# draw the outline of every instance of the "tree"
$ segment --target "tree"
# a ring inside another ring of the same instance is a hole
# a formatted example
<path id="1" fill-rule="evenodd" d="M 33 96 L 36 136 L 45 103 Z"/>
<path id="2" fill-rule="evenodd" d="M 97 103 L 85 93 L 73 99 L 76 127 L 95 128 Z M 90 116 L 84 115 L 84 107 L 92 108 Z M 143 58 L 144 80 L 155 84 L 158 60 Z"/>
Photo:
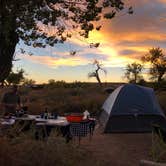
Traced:
<path id="1" fill-rule="evenodd" d="M 92 31 L 93 29 L 100 30 L 99 26 L 97 26 L 96 21 L 98 21 L 103 17 L 107 19 L 113 18 L 119 12 L 124 9 L 124 3 L 120 0 L 103 0 L 99 2 L 99 0 L 60 0 L 0 0 L 0 82 L 4 81 L 9 74 L 11 70 L 12 66 L 12 61 L 15 60 L 14 54 L 16 46 L 19 42 L 19 41 L 23 41 L 26 45 L 36 47 L 44 47 L 47 45 L 53 46 L 57 43 L 62 43 L 68 39 L 72 37 L 73 32 L 78 32 L 82 37 L 88 38 L 89 31 Z M 131 7 L 129 7 L 126 13 L 132 14 L 133 12 Z M 51 33 L 46 30 L 49 27 L 54 29 Z M 111 10 L 107 10 L 106 8 L 111 8 Z M 105 14 L 102 14 L 104 10 Z"/>
<path id="2" fill-rule="evenodd" d="M 135 62 L 131 64 L 127 64 L 126 68 L 125 69 L 125 76 L 123 77 L 127 78 L 128 81 L 134 83 L 136 83 L 142 78 L 141 73 L 143 69 L 143 65 L 142 65 L 138 63 Z"/>
<path id="3" fill-rule="evenodd" d="M 36 81 L 32 79 L 24 78 L 23 83 L 23 85 L 32 85 L 36 83 Z"/>
<path id="4" fill-rule="evenodd" d="M 24 80 L 24 76 L 25 72 L 23 69 L 21 69 L 16 72 L 11 71 L 9 75 L 6 80 L 9 85 L 14 84 L 20 84 L 22 80 L 23 81 Z"/>
<path id="5" fill-rule="evenodd" d="M 55 83 L 56 83 L 54 79 L 50 79 L 49 81 L 48 79 L 48 84 L 51 85 L 55 85 Z"/>
<path id="6" fill-rule="evenodd" d="M 150 62 L 151 66 L 149 70 L 149 74 L 151 75 L 151 79 L 156 80 L 156 78 L 158 83 L 162 81 L 166 73 L 166 55 L 164 54 L 163 53 L 162 48 L 161 50 L 159 46 L 158 48 L 154 48 L 150 49 L 148 53 L 144 56 L 142 58 L 143 62 Z"/>
<path id="7" fill-rule="evenodd" d="M 66 86 L 66 82 L 64 80 L 58 81 L 53 80 L 55 79 L 52 79 L 48 80 L 48 85 L 47 83 L 48 87 L 55 88 L 63 87 L 63 88 Z"/>
<path id="8" fill-rule="evenodd" d="M 107 70 L 103 69 L 101 62 L 100 64 L 99 61 L 95 60 L 93 64 L 94 65 L 96 66 L 96 70 L 93 72 L 88 73 L 88 77 L 90 78 L 95 77 L 101 87 L 102 85 L 102 84 L 101 80 L 99 76 L 99 72 L 100 70 L 104 72 L 106 75 L 106 71 Z"/>

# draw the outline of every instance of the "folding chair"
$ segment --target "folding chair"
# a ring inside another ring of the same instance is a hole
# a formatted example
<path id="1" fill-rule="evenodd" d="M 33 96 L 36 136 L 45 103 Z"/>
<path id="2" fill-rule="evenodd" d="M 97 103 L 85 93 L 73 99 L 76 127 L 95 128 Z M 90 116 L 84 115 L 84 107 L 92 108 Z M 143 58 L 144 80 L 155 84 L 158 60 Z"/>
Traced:
<path id="1" fill-rule="evenodd" d="M 80 145 L 81 137 L 84 137 L 88 135 L 91 131 L 92 130 L 90 126 L 91 124 L 91 122 L 90 121 L 86 121 L 84 122 L 72 122 L 70 125 L 70 133 L 72 137 L 78 137 L 79 141 L 79 143 Z"/>

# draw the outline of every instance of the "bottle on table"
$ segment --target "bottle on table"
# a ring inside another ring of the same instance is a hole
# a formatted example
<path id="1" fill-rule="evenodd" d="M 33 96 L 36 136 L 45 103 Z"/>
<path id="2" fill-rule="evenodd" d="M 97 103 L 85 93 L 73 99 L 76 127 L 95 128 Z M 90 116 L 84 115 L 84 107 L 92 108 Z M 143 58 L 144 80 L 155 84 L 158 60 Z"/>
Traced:
<path id="1" fill-rule="evenodd" d="M 44 119 L 48 119 L 48 108 L 46 106 L 44 114 Z"/>

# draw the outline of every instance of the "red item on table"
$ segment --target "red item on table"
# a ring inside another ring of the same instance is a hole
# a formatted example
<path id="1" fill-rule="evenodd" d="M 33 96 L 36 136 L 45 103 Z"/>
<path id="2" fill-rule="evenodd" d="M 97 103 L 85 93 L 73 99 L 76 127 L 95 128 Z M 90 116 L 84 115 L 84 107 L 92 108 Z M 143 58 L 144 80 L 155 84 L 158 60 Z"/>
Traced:
<path id="1" fill-rule="evenodd" d="M 65 117 L 67 118 L 66 119 L 70 122 L 81 122 L 83 119 L 83 115 L 69 115 Z"/>

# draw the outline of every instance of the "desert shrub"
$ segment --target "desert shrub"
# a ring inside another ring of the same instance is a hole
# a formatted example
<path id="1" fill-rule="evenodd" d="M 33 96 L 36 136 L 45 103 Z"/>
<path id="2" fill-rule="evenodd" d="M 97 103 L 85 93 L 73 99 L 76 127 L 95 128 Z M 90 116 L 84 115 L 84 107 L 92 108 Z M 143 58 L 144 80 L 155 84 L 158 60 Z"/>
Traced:
<path id="1" fill-rule="evenodd" d="M 97 94 L 92 97 L 92 96 L 88 94 L 89 95 L 78 96 L 74 96 L 69 98 L 68 103 L 66 103 L 67 107 L 68 108 L 64 111 L 67 112 L 85 112 L 83 111 L 88 110 L 91 114 L 95 115 L 100 109 L 102 105 L 104 100 L 105 100 L 105 96 Z"/>
<path id="2" fill-rule="evenodd" d="M 48 81 L 50 82 L 44 86 L 48 89 L 61 88 L 68 88 L 66 89 L 75 88 L 84 88 L 95 87 L 99 87 L 94 83 L 89 83 L 85 82 L 75 81 L 71 83 L 66 83 L 66 82 L 62 80 L 63 81 L 56 81 L 52 79 Z"/>
<path id="3" fill-rule="evenodd" d="M 166 91 L 166 80 L 162 80 L 161 82 L 154 82 L 153 84 L 153 88 L 156 90 L 162 90 Z"/>
<path id="4" fill-rule="evenodd" d="M 29 95 L 28 93 L 30 103 L 29 106 L 29 112 L 32 114 L 39 114 L 44 111 L 45 106 L 46 107 L 52 112 L 57 112 L 61 114 L 69 112 L 82 112 L 86 110 L 87 110 L 93 114 L 97 113 L 100 109 L 104 101 L 108 95 L 96 86 L 90 86 L 93 85 L 94 84 L 89 84 L 91 85 L 87 87 L 81 88 L 83 87 L 67 88 L 60 87 L 58 88 L 49 88 L 47 87 L 41 90 L 36 91 L 34 90 L 30 90 Z"/>
<path id="5" fill-rule="evenodd" d="M 79 81 L 75 81 L 75 82 L 67 84 L 69 85 L 68 88 L 81 88 L 85 87 L 86 83 L 83 83 Z"/>
<path id="6" fill-rule="evenodd" d="M 70 90 L 70 94 L 68 95 L 74 96 L 78 96 L 83 95 L 84 91 L 84 89 L 80 87 L 75 87 L 77 88 L 74 88 Z"/>
<path id="7" fill-rule="evenodd" d="M 146 86 L 147 85 L 145 80 L 144 79 L 140 79 L 137 84 L 144 86 Z"/>
<path id="8" fill-rule="evenodd" d="M 58 88 L 64 88 L 65 87 L 67 83 L 65 81 L 61 80 L 62 81 L 56 81 L 55 83 L 55 87 Z"/>
<path id="9" fill-rule="evenodd" d="M 162 91 L 161 92 L 157 92 L 157 97 L 159 101 L 159 103 L 165 114 L 166 116 L 166 104 L 165 106 L 166 100 L 166 92 Z"/>
<path id="10" fill-rule="evenodd" d="M 166 162 L 166 157 L 165 159 L 166 151 L 166 144 L 163 140 L 162 137 L 156 134 L 152 133 L 152 145 L 150 153 L 150 155 L 153 161 L 160 162 Z"/>
<path id="11" fill-rule="evenodd" d="M 49 79 L 48 85 L 47 83 L 46 88 L 50 89 L 51 87 L 51 89 L 58 88 L 64 88 L 68 85 L 67 84 L 66 82 L 62 80 L 60 81 L 56 81 L 52 79 L 50 81 Z"/>
<path id="12" fill-rule="evenodd" d="M 19 89 L 19 94 L 22 95 L 28 95 L 30 93 L 31 89 L 29 87 L 23 86 L 20 88 Z"/>

